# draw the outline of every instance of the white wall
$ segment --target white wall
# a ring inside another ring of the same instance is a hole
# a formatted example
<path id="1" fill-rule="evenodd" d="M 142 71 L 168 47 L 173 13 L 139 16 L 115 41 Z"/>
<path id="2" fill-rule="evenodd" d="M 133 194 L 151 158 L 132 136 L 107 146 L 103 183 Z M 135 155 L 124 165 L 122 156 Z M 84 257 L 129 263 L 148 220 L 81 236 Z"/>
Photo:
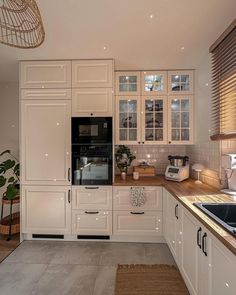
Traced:
<path id="1" fill-rule="evenodd" d="M 17 83 L 0 83 L 0 153 L 8 148 L 12 151 L 13 155 L 19 158 L 19 92 Z M 0 196 L 2 196 L 4 189 L 0 187 Z M 4 160 L 6 157 L 1 157 L 0 161 Z M 8 214 L 7 210 L 4 210 L 5 213 Z M 16 211 L 19 208 L 15 208 Z"/>

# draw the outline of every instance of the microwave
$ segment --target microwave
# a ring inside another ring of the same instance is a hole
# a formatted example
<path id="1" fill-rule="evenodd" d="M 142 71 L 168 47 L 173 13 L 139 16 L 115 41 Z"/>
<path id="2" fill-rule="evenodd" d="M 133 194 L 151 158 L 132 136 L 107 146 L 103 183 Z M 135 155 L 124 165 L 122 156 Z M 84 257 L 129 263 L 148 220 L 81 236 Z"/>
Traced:
<path id="1" fill-rule="evenodd" d="M 112 144 L 112 117 L 72 117 L 72 144 L 96 144 L 100 143 L 104 144 Z"/>

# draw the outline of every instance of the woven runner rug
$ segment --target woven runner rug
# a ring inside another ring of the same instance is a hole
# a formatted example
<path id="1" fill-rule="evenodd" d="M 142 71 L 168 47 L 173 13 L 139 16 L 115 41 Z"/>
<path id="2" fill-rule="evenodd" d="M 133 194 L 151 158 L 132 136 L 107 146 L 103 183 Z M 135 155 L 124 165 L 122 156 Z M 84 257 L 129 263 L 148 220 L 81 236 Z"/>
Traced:
<path id="1" fill-rule="evenodd" d="M 169 265 L 118 265 L 116 277 L 115 295 L 189 295 L 189 293 L 179 271 L 175 266 Z"/>

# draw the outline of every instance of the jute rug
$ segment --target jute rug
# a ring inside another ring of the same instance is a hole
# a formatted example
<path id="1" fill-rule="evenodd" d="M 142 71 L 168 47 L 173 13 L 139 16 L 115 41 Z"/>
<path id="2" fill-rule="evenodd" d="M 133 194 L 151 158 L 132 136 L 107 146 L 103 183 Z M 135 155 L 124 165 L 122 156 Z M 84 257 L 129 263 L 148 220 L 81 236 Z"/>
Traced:
<path id="1" fill-rule="evenodd" d="M 116 285 L 115 294 L 118 295 L 190 295 L 187 289 L 179 271 L 175 266 L 167 265 L 118 265 L 116 277 Z"/>

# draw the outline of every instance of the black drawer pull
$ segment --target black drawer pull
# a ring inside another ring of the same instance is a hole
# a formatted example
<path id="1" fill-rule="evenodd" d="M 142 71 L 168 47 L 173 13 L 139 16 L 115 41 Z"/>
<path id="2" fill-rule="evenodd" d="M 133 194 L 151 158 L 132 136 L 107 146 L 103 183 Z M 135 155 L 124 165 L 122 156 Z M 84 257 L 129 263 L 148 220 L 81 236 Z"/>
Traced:
<path id="1" fill-rule="evenodd" d="M 205 232 L 202 238 L 202 250 L 205 255 L 206 256 L 207 256 L 206 245 L 206 241 L 207 235 Z"/>
<path id="2" fill-rule="evenodd" d="M 143 215 L 145 213 L 143 212 L 130 212 L 131 214 L 138 215 Z"/>
<path id="3" fill-rule="evenodd" d="M 86 214 L 99 214 L 99 212 L 97 211 L 85 211 Z"/>
<path id="4" fill-rule="evenodd" d="M 201 238 L 201 234 L 202 228 L 200 227 L 197 232 L 197 244 L 200 249 L 201 249 L 201 243 L 200 242 Z"/>
<path id="5" fill-rule="evenodd" d="M 85 187 L 85 189 L 99 189 L 99 187 Z"/>
<path id="6" fill-rule="evenodd" d="M 70 176 L 70 168 L 68 168 L 68 181 L 70 182 L 71 181 Z"/>
<path id="7" fill-rule="evenodd" d="M 70 205 L 71 201 L 71 190 L 69 190 L 68 193 L 68 202 Z"/>
<path id="8" fill-rule="evenodd" d="M 178 203 L 175 207 L 175 216 L 178 220 L 179 217 L 178 216 Z"/>

